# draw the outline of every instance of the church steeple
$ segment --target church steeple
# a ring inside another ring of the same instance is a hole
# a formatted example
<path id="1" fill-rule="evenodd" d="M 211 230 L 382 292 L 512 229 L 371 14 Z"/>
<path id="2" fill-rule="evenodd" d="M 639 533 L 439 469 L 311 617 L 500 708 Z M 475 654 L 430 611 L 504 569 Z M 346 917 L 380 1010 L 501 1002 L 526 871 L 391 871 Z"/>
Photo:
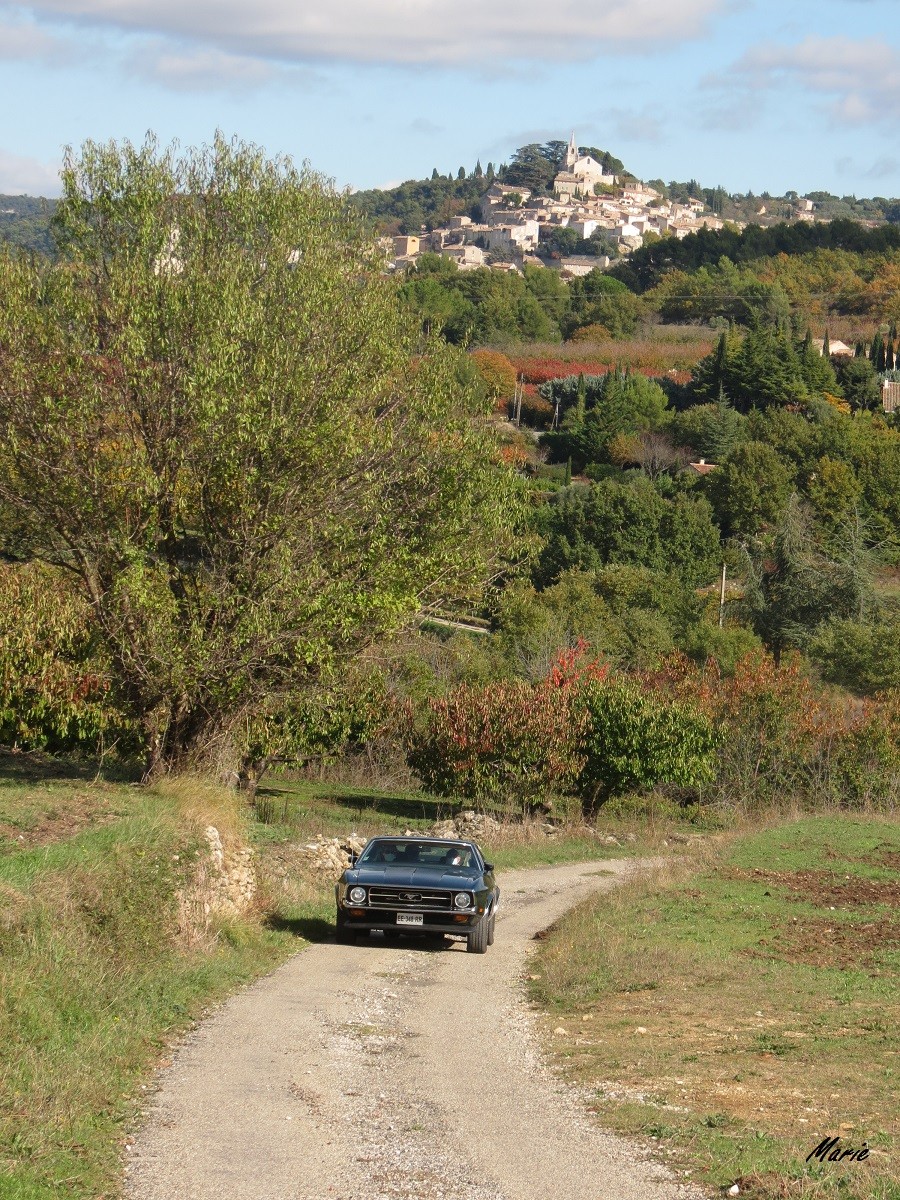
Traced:
<path id="1" fill-rule="evenodd" d="M 573 130 L 567 150 L 566 157 L 566 166 L 569 170 L 573 166 L 579 157 L 577 145 L 574 132 Z"/>

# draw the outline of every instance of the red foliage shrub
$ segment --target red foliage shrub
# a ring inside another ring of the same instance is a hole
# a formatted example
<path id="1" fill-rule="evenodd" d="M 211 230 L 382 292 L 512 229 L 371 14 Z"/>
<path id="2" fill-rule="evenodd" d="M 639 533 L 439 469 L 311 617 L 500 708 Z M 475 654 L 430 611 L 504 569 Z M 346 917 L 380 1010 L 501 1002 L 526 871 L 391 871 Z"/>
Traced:
<path id="1" fill-rule="evenodd" d="M 427 788 L 439 794 L 460 796 L 476 803 L 513 804 L 519 813 L 531 811 L 548 792 L 564 792 L 573 786 L 583 763 L 578 753 L 579 724 L 571 703 L 584 681 L 604 678 L 607 667 L 588 657 L 586 645 L 581 641 L 575 649 L 562 653 L 547 678 L 534 685 L 521 680 L 502 681 L 482 687 L 462 684 L 446 697 L 428 699 L 424 712 L 416 714 L 408 708 L 407 758 Z"/>
<path id="2" fill-rule="evenodd" d="M 538 385 L 559 378 L 582 373 L 587 375 L 606 374 L 611 368 L 610 363 L 595 361 L 584 361 L 542 358 L 532 359 L 523 358 L 514 361 L 513 365 L 527 384 Z"/>

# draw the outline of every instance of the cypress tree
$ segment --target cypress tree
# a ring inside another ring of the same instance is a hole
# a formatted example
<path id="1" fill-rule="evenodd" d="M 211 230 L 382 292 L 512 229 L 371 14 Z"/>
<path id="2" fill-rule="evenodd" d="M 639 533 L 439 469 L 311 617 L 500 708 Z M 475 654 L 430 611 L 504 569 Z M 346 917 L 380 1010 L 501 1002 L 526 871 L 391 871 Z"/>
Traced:
<path id="1" fill-rule="evenodd" d="M 885 371 L 893 371 L 895 364 L 895 355 L 893 339 L 889 337 L 885 347 Z"/>
<path id="2" fill-rule="evenodd" d="M 865 347 L 864 342 L 860 340 L 856 344 L 854 357 L 865 357 Z"/>
<path id="3" fill-rule="evenodd" d="M 439 179 L 439 175 L 438 171 L 436 167 L 434 167 L 431 176 L 431 181 L 435 181 Z"/>
<path id="4" fill-rule="evenodd" d="M 575 419 L 577 427 L 580 427 L 584 421 L 586 409 L 586 398 L 587 394 L 585 377 L 583 373 L 579 374 L 576 396 L 576 402 Z"/>
<path id="5" fill-rule="evenodd" d="M 878 367 L 879 356 L 883 359 L 884 348 L 882 336 L 879 330 L 875 335 L 870 345 L 869 352 L 869 358 L 876 370 L 883 370 L 883 366 Z"/>
<path id="6" fill-rule="evenodd" d="M 885 370 L 886 357 L 884 340 L 879 336 L 879 344 L 877 357 L 875 365 L 877 373 L 883 373 Z"/>
<path id="7" fill-rule="evenodd" d="M 567 460 L 565 471 L 565 486 L 567 487 L 571 484 L 572 476 L 572 458 L 570 455 Z"/>
<path id="8" fill-rule="evenodd" d="M 809 335 L 804 342 L 799 355 L 801 373 L 808 389 L 814 394 L 840 395 L 840 390 L 835 375 L 830 356 L 829 334 L 826 328 L 821 355 Z"/>
<path id="9" fill-rule="evenodd" d="M 479 159 L 478 159 L 475 166 L 474 171 L 474 178 L 482 178 L 484 173 Z"/>

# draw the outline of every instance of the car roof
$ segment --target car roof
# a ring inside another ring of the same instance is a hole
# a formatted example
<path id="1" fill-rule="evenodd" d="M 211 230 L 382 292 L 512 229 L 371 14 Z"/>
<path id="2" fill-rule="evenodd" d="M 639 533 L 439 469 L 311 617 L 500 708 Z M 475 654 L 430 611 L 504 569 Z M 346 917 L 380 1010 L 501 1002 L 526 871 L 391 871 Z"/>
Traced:
<path id="1" fill-rule="evenodd" d="M 420 842 L 429 842 L 439 845 L 462 846 L 474 849 L 477 853 L 481 854 L 480 848 L 474 841 L 459 839 L 436 837 L 426 835 L 412 834 L 410 835 L 377 835 L 370 838 L 366 843 L 366 847 L 374 842 L 385 842 L 404 843 L 413 841 Z"/>

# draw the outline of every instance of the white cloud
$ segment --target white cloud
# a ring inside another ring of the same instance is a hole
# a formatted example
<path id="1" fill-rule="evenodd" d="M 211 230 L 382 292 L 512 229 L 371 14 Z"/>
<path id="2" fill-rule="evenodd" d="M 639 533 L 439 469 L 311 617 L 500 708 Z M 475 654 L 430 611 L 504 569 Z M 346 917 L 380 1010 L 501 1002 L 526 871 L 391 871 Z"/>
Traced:
<path id="1" fill-rule="evenodd" d="M 141 40 L 127 61 L 127 67 L 141 78 L 176 91 L 203 92 L 218 90 L 229 92 L 247 92 L 280 79 L 309 86 L 316 80 L 315 74 L 308 69 L 289 67 L 263 59 L 234 54 L 212 47 L 205 47 L 175 42 L 160 37 Z"/>
<path id="2" fill-rule="evenodd" d="M 677 5 L 668 0 L 568 0 L 549 6 L 542 0 L 498 0 L 486 7 L 481 0 L 459 0 L 449 10 L 443 0 L 332 0 L 327 5 L 311 0 L 259 0 L 254 4 L 232 0 L 39 0 L 29 7 L 39 19 L 68 21 L 197 42 L 250 58 L 271 58 L 297 62 L 328 59 L 413 65 L 473 66 L 527 59 L 575 60 L 622 48 L 637 51 L 680 42 L 703 34 L 709 18 L 726 7 L 728 0 L 683 0 Z"/>
<path id="3" fill-rule="evenodd" d="M 750 90 L 768 89 L 780 81 L 797 83 L 807 91 L 827 99 L 829 113 L 836 124 L 857 125 L 875 122 L 895 122 L 900 115 L 900 52 L 878 38 L 856 39 L 840 36 L 826 37 L 810 36 L 793 46 L 765 43 L 748 50 L 729 72 L 732 83 L 736 77 Z"/>
<path id="4" fill-rule="evenodd" d="M 25 194 L 51 196 L 58 195 L 60 190 L 59 165 L 50 165 L 33 158 L 20 156 L 0 149 L 0 193 L 11 195 Z"/>
<path id="5" fill-rule="evenodd" d="M 0 60 L 17 61 L 25 60 L 58 63 L 72 60 L 77 57 L 77 50 L 72 40 L 48 31 L 32 21 L 22 19 L 15 14 L 8 20 L 0 20 Z"/>

